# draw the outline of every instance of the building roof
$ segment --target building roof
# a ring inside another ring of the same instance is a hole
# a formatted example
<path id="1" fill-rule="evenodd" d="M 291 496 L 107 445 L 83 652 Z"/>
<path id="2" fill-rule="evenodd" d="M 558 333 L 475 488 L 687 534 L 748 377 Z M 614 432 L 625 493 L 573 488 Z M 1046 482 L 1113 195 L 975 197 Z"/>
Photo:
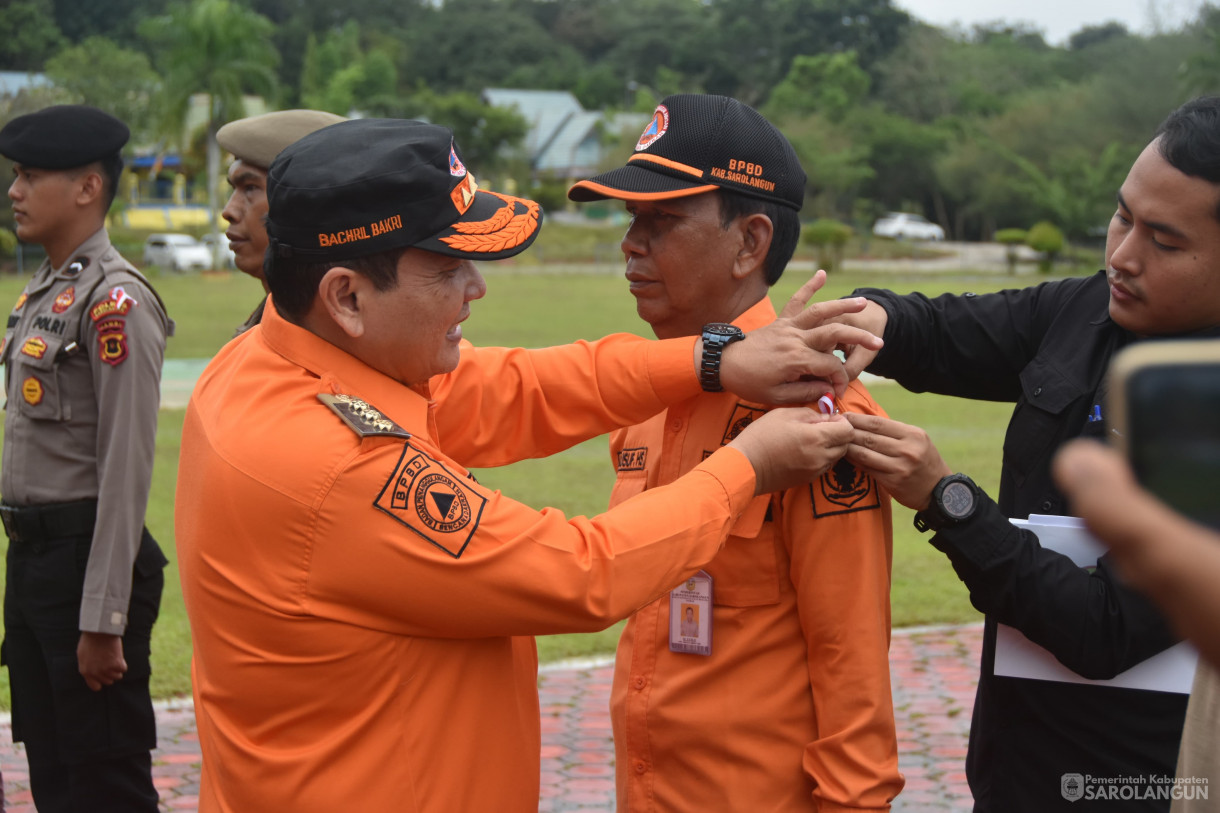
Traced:
<path id="1" fill-rule="evenodd" d="M 504 89 L 494 88 L 483 91 L 483 99 L 494 106 L 515 108 L 530 127 L 522 146 L 533 170 L 572 177 L 595 173 L 602 155 L 601 132 L 606 131 L 618 132 L 625 126 L 642 127 L 646 117 L 636 114 L 618 114 L 609 117 L 604 113 L 584 110 L 577 99 L 567 91 Z"/>

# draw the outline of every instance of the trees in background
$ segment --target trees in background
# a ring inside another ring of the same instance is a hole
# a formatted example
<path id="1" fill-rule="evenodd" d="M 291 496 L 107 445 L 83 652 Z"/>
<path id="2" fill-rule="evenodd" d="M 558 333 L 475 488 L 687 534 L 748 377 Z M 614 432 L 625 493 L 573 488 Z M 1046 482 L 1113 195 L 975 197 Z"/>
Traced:
<path id="1" fill-rule="evenodd" d="M 218 124 L 241 115 L 241 94 L 261 93 L 272 107 L 310 106 L 345 114 L 422 117 L 452 125 L 471 165 L 484 174 L 514 171 L 502 158 L 526 131 L 520 116 L 485 105 L 478 94 L 487 86 L 570 90 L 586 108 L 647 111 L 672 92 L 712 92 L 735 96 L 765 111 L 791 138 L 809 174 L 809 214 L 851 222 L 862 231 L 881 210 L 920 211 L 958 237 L 986 237 L 997 229 L 1049 220 L 1076 239 L 1104 224 L 1125 169 L 1167 111 L 1191 95 L 1220 87 L 1220 10 L 1206 5 L 1195 22 L 1180 31 L 1141 36 L 1105 21 L 1076 32 L 1065 46 L 1049 46 L 1036 29 L 1001 23 L 948 32 L 918 22 L 888 0 L 359 0 L 345 5 L 324 0 L 11 0 L 0 7 L 0 23 L 15 35 L 0 40 L 0 69 L 45 70 L 57 86 L 39 98 L 80 100 L 111 110 L 132 124 L 138 141 L 183 140 L 183 113 L 191 93 L 207 93 L 212 101 L 202 144 L 211 144 Z"/>
<path id="2" fill-rule="evenodd" d="M 91 35 L 78 44 L 65 48 L 46 62 L 45 71 L 56 87 L 66 92 L 74 102 L 91 105 L 108 111 L 128 124 L 135 133 L 148 133 L 155 127 L 152 100 L 160 79 L 153 69 L 148 56 L 142 51 L 124 48 L 104 36 Z"/>
<path id="3" fill-rule="evenodd" d="M 161 15 L 144 20 L 140 26 L 140 34 L 153 45 L 155 60 L 162 79 L 152 105 L 157 132 L 180 144 L 192 95 L 204 94 L 207 99 L 205 122 L 207 198 L 213 233 L 217 231 L 218 197 L 217 186 L 220 170 L 220 153 L 215 134 L 224 123 L 245 116 L 243 95 L 253 92 L 273 99 L 276 89 L 275 66 L 279 57 L 269 40 L 273 26 L 267 18 L 232 0 L 195 0 L 191 3 L 177 3 Z"/>

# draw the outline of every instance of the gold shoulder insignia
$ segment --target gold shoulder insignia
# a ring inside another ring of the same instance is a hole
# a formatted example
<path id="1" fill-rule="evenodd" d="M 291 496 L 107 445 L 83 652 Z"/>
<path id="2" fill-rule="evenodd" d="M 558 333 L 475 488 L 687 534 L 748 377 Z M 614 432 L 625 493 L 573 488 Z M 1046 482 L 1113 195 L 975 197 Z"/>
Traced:
<path id="1" fill-rule="evenodd" d="M 366 402 L 348 395 L 322 393 L 317 396 L 320 401 L 328 406 L 355 432 L 362 437 L 377 436 L 389 436 L 409 439 L 412 435 Z"/>

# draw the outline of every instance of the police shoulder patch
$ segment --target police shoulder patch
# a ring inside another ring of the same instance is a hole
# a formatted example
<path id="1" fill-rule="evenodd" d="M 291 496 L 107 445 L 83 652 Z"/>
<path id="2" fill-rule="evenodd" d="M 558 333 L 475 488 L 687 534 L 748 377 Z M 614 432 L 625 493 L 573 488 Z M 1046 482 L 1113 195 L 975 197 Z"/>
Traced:
<path id="1" fill-rule="evenodd" d="M 867 510 L 875 510 L 880 508 L 880 496 L 875 480 L 845 459 L 842 459 L 817 481 L 810 484 L 813 513 L 815 517 L 821 517 Z"/>
<path id="2" fill-rule="evenodd" d="M 319 401 L 328 406 L 355 432 L 362 437 L 377 436 L 388 436 L 409 439 L 412 435 L 362 399 L 342 394 L 321 393 L 317 396 Z"/>
<path id="3" fill-rule="evenodd" d="M 387 514 L 454 558 L 460 558 L 478 526 L 487 500 L 466 478 L 451 471 L 441 463 L 418 449 L 406 444 L 393 472 L 374 502 L 375 507 Z"/>

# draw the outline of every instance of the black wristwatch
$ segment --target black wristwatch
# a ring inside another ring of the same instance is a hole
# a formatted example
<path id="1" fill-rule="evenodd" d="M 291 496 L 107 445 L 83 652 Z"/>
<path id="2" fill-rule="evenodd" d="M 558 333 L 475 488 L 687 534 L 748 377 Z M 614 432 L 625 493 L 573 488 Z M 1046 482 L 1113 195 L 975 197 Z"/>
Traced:
<path id="1" fill-rule="evenodd" d="M 702 333 L 702 356 L 699 376 L 702 389 L 708 392 L 717 392 L 722 391 L 720 376 L 721 359 L 724 347 L 733 342 L 744 339 L 744 332 L 739 328 L 729 323 L 710 323 L 703 326 Z"/>
<path id="2" fill-rule="evenodd" d="M 966 475 L 958 473 L 948 475 L 940 480 L 934 488 L 927 508 L 915 514 L 913 523 L 915 528 L 921 532 L 929 530 L 938 531 L 968 520 L 976 511 L 980 502 L 980 491 L 974 482 Z"/>

